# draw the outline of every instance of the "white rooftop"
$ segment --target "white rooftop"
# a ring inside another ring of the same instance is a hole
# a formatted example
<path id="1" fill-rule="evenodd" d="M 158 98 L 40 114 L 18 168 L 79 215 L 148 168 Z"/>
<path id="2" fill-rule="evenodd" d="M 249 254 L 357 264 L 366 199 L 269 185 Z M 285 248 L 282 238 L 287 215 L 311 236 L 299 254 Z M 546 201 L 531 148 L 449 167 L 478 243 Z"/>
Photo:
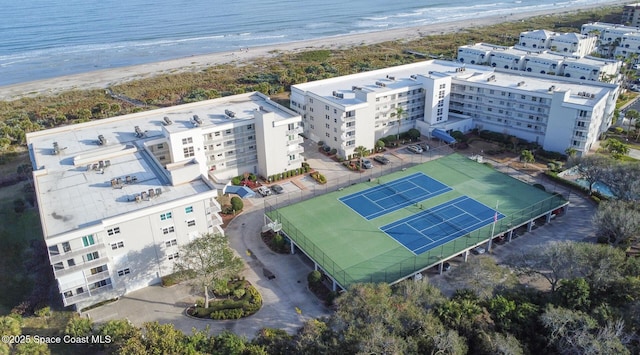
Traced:
<path id="1" fill-rule="evenodd" d="M 595 95 L 595 99 L 599 100 L 611 90 L 616 85 L 592 81 L 584 83 L 571 79 L 557 76 L 543 75 L 497 69 L 488 66 L 464 64 L 450 61 L 435 60 L 421 62 L 350 75 L 295 85 L 298 89 L 308 91 L 338 104 L 349 105 L 361 103 L 354 99 L 347 99 L 346 93 L 352 92 L 352 86 L 360 87 L 364 90 L 383 92 L 418 84 L 410 75 L 439 76 L 450 76 L 457 79 L 473 82 L 483 82 L 495 87 L 503 87 L 509 91 L 519 90 L 524 91 L 548 92 L 549 87 L 554 86 L 556 90 L 572 92 L 570 102 L 583 103 L 589 102 L 585 97 L 577 96 L 577 92 L 588 92 Z M 345 99 L 339 99 L 333 95 L 333 91 L 345 92 Z M 491 75 L 495 75 L 495 80 L 487 81 Z M 383 82 L 386 86 L 382 87 L 374 83 Z M 457 71 L 455 69 L 464 67 L 465 71 Z M 395 80 L 388 80 L 387 76 L 395 77 Z M 524 81 L 521 87 L 517 84 Z"/>
<path id="2" fill-rule="evenodd" d="M 143 142 L 163 137 L 163 127 L 172 132 L 192 129 L 190 118 L 197 114 L 203 122 L 202 127 L 242 120 L 253 119 L 251 112 L 261 107 L 276 114 L 276 120 L 288 118 L 295 114 L 270 101 L 266 95 L 251 93 L 138 113 L 31 133 L 27 137 L 35 169 L 34 176 L 45 236 L 49 237 L 98 223 L 102 220 L 205 192 L 212 189 L 204 180 L 198 180 L 176 186 L 170 185 L 167 174 L 144 149 Z M 135 203 L 135 195 L 152 189 L 154 193 L 158 187 L 161 191 L 160 195 Z M 108 166 L 93 170 L 94 165 L 108 160 Z M 167 115 L 174 123 L 165 127 L 162 119 Z M 115 189 L 112 185 L 112 179 L 119 178 L 123 181 Z M 225 109 L 235 112 L 234 119 L 225 115 Z M 104 136 L 107 144 L 99 145 L 98 135 Z M 54 154 L 54 141 L 59 146 L 59 154 Z M 135 132 L 136 125 L 144 136 L 138 137 Z M 127 184 L 127 175 L 131 181 Z"/>

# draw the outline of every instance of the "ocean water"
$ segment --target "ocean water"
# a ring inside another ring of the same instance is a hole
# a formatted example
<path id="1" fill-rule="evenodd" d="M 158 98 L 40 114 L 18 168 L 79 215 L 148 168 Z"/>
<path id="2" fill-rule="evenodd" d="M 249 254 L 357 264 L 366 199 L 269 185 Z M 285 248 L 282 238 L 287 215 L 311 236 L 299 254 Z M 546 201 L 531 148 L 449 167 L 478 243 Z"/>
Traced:
<path id="1" fill-rule="evenodd" d="M 77 0 L 52 1 L 48 0 L 0 0 L 0 86 L 109 68 L 113 68 L 262 45 L 282 43 L 308 39 L 415 26 L 489 16 L 597 3 L 607 4 L 613 0 L 524 0 L 520 1 L 470 0 L 394 1 L 380 0 L 326 0 L 318 2 L 298 0 L 237 0 L 233 1 L 201 0 L 106 0 L 97 1 Z"/>

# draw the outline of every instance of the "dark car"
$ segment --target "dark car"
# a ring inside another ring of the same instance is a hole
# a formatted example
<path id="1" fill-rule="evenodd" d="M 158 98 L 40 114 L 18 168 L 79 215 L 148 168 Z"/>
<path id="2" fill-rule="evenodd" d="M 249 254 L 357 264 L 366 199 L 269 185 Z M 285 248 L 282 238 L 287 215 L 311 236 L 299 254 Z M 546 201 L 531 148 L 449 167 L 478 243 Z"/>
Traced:
<path id="1" fill-rule="evenodd" d="M 449 271 L 451 268 L 451 264 L 448 262 L 444 262 L 443 265 L 443 271 Z"/>
<path id="2" fill-rule="evenodd" d="M 284 189 L 279 185 L 273 185 L 272 184 L 271 189 L 274 193 L 279 194 L 283 193 Z"/>
<path id="3" fill-rule="evenodd" d="M 389 163 L 390 162 L 389 159 L 384 156 L 376 156 L 372 159 L 375 161 L 383 165 L 385 165 Z"/>

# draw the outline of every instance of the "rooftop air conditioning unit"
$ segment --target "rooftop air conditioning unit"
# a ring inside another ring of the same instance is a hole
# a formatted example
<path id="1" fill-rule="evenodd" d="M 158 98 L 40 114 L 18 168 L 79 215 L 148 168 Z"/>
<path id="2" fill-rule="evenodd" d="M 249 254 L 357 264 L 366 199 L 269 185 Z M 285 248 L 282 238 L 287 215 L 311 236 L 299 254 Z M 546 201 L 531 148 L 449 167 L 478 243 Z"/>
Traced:
<path id="1" fill-rule="evenodd" d="M 203 121 L 200 119 L 198 115 L 193 115 L 193 119 L 198 125 L 202 125 Z"/>
<path id="2" fill-rule="evenodd" d="M 225 109 L 225 113 L 228 117 L 232 118 L 235 117 L 235 112 L 231 111 L 232 110 Z"/>
<path id="3" fill-rule="evenodd" d="M 168 117 L 166 116 L 163 118 L 164 122 L 163 124 L 166 126 L 171 125 L 173 123 L 171 119 Z"/>
<path id="4" fill-rule="evenodd" d="M 107 141 L 103 135 L 99 135 L 98 138 L 98 145 L 106 145 L 107 143 Z"/>
<path id="5" fill-rule="evenodd" d="M 135 126 L 135 129 L 134 127 L 136 137 L 141 138 L 144 136 L 144 132 L 141 130 L 139 126 Z"/>

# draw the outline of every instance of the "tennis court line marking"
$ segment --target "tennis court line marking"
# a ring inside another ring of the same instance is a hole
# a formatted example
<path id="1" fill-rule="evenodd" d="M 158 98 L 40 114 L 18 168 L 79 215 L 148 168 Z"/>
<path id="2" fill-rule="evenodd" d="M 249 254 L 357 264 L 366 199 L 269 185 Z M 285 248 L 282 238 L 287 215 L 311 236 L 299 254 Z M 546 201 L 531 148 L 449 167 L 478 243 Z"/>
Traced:
<path id="1" fill-rule="evenodd" d="M 396 211 L 402 208 L 410 206 L 415 204 L 422 200 L 417 200 L 411 199 L 404 202 L 400 204 L 395 205 L 389 208 L 384 208 L 378 204 L 372 201 L 376 206 L 380 207 L 381 210 L 365 216 L 362 216 L 366 219 L 370 220 L 379 217 L 390 212 L 387 211 Z M 431 192 L 424 196 L 420 196 L 420 198 L 429 196 L 430 195 L 439 195 L 452 190 L 449 186 L 440 190 L 433 192 Z M 396 194 L 384 198 L 390 198 L 400 194 Z"/>

